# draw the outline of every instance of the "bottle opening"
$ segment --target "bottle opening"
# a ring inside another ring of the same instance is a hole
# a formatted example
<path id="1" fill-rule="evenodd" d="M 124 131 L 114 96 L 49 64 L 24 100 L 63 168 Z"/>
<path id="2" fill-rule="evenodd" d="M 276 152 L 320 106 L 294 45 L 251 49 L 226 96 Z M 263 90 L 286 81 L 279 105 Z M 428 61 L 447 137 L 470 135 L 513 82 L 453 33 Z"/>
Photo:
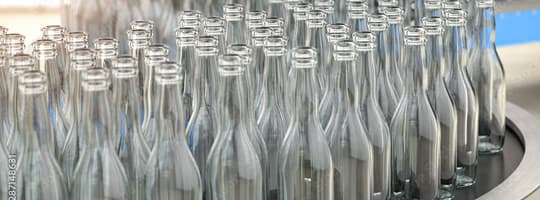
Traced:
<path id="1" fill-rule="evenodd" d="M 85 60 L 94 60 L 96 56 L 94 50 L 87 48 L 81 48 L 79 49 L 75 49 L 72 53 L 71 51 L 70 57 L 72 61 Z"/>
<path id="2" fill-rule="evenodd" d="M 113 68 L 112 73 L 115 78 L 122 79 L 135 78 L 137 77 L 138 79 L 138 69 L 135 67 L 123 67 L 119 68 Z"/>
<path id="3" fill-rule="evenodd" d="M 83 90 L 88 91 L 106 91 L 109 89 L 109 85 L 110 83 L 106 80 L 84 80 L 82 84 Z"/>
<path id="4" fill-rule="evenodd" d="M 219 57 L 219 67 L 218 69 L 220 76 L 240 76 L 244 74 L 245 68 L 242 62 L 242 57 L 236 54 L 226 54 Z"/>
<path id="5" fill-rule="evenodd" d="M 68 43 L 83 42 L 87 42 L 88 40 L 88 34 L 85 32 L 69 32 L 65 38 L 66 42 Z"/>
<path id="6" fill-rule="evenodd" d="M 156 76 L 161 75 L 181 75 L 183 74 L 182 67 L 178 64 L 175 62 L 170 61 L 166 61 L 166 62 L 159 63 L 161 64 L 155 69 Z"/>
<path id="7" fill-rule="evenodd" d="M 398 24 L 403 23 L 404 15 L 404 14 L 403 10 L 399 7 L 386 7 L 383 12 L 387 17 L 387 19 L 389 24 Z"/>
<path id="8" fill-rule="evenodd" d="M 252 50 L 248 45 L 244 44 L 231 44 L 227 49 L 227 53 L 232 54 L 237 54 L 241 59 L 242 64 L 247 65 L 249 65 L 250 64 L 252 60 L 251 55 L 252 57 Z"/>
<path id="9" fill-rule="evenodd" d="M 29 71 L 28 71 L 19 76 L 18 83 L 19 81 L 19 85 L 32 84 L 45 84 L 47 83 L 47 79 L 46 75 L 42 72 L 35 70 L 31 70 Z"/>
<path id="10" fill-rule="evenodd" d="M 10 57 L 9 61 L 9 65 L 16 68 L 22 66 L 27 66 L 31 67 L 33 66 L 35 61 L 33 57 L 34 56 L 32 56 L 28 54 L 18 54 L 11 57 Z"/>
<path id="11" fill-rule="evenodd" d="M 225 26 L 225 22 L 224 18 L 215 16 L 211 16 L 213 17 L 208 17 L 204 19 L 203 24 L 203 25 L 207 27 L 218 26 Z"/>
<path id="12" fill-rule="evenodd" d="M 153 31 L 154 23 L 153 21 L 147 20 L 135 20 L 130 23 L 130 29 L 133 30 L 140 30 L 138 29 L 149 31 L 147 32 L 151 32 Z"/>
<path id="13" fill-rule="evenodd" d="M 425 34 L 425 30 L 423 27 L 419 26 L 410 26 L 404 29 L 406 30 L 404 32 L 405 38 L 404 38 L 406 46 L 407 45 L 425 45 L 426 41 Z"/>
<path id="14" fill-rule="evenodd" d="M 169 49 L 166 45 L 162 44 L 155 44 L 155 43 L 151 45 L 146 49 L 145 50 L 145 55 L 146 57 L 161 56 L 168 56 L 169 50 Z"/>
<path id="15" fill-rule="evenodd" d="M 88 81 L 98 81 L 103 80 L 107 82 L 108 82 L 109 78 L 109 74 L 105 69 L 97 68 L 93 68 L 91 69 L 87 69 L 83 74 L 83 80 Z"/>
<path id="16" fill-rule="evenodd" d="M 465 26 L 466 24 L 466 12 L 460 9 L 449 9 L 444 12 L 446 26 Z"/>
<path id="17" fill-rule="evenodd" d="M 178 21 L 185 20 L 200 20 L 202 16 L 202 15 L 201 11 L 195 10 L 183 10 L 185 11 L 181 11 L 178 15 Z"/>
<path id="18" fill-rule="evenodd" d="M 444 31 L 443 26 L 443 22 L 442 18 L 438 17 L 424 17 L 422 20 L 424 28 L 426 32 L 426 35 L 441 35 L 443 32 Z"/>
<path id="19" fill-rule="evenodd" d="M 292 55 L 292 62 L 293 68 L 315 68 L 317 64 L 317 59 L 318 59 L 316 50 L 310 47 L 301 47 L 293 50 Z"/>
<path id="20" fill-rule="evenodd" d="M 183 28 L 178 28 L 176 32 L 177 45 L 184 46 L 193 46 L 196 44 L 198 35 L 198 31 L 194 28 L 188 27 L 181 27 Z"/>
<path id="21" fill-rule="evenodd" d="M 376 15 L 370 15 L 368 18 L 368 30 L 378 32 L 382 31 L 386 31 L 388 27 L 388 18 L 384 15 L 374 14 Z"/>
<path id="22" fill-rule="evenodd" d="M 36 56 L 42 58 L 52 58 L 56 57 L 56 47 L 57 43 L 52 40 L 46 39 L 41 39 L 32 43 L 33 51 Z"/>
<path id="23" fill-rule="evenodd" d="M 137 62 L 133 57 L 129 56 L 118 56 L 117 58 L 112 60 L 113 66 L 113 71 L 114 69 L 123 68 L 134 68 L 137 66 Z"/>
<path id="24" fill-rule="evenodd" d="M 42 31 L 44 38 L 53 40 L 57 41 L 61 41 L 63 40 L 66 29 L 62 26 L 58 25 L 49 25 L 43 28 L 42 27 Z"/>
<path id="25" fill-rule="evenodd" d="M 27 83 L 25 84 L 19 84 L 18 88 L 21 93 L 24 94 L 43 94 L 47 92 L 47 85 L 44 83 Z"/>
<path id="26" fill-rule="evenodd" d="M 377 39 L 374 33 L 370 32 L 356 32 L 354 33 L 353 34 L 353 40 L 355 43 L 356 47 L 356 51 L 373 51 L 375 48 L 376 50 L 376 43 Z"/>

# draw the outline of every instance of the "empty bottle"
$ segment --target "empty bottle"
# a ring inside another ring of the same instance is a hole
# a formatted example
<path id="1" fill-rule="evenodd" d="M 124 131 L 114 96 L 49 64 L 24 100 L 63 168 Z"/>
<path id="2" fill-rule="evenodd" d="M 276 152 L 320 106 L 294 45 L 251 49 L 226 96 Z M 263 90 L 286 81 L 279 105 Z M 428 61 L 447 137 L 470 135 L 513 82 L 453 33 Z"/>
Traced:
<path id="1" fill-rule="evenodd" d="M 478 124 L 479 140 L 479 145 L 478 147 L 480 152 L 489 154 L 501 152 L 503 148 L 505 135 L 505 112 L 506 96 L 505 73 L 502 63 L 498 55 L 495 44 L 495 21 L 494 6 L 495 2 L 492 0 L 476 0 L 475 21 L 468 23 L 473 23 L 477 31 L 473 32 L 473 45 L 468 62 L 467 69 L 473 87 L 478 97 L 479 109 L 479 120 Z"/>
<path id="2" fill-rule="evenodd" d="M 82 118 L 80 128 L 80 134 L 84 136 L 81 155 L 79 160 L 73 173 L 73 179 L 70 190 L 70 199 L 130 199 L 129 190 L 126 174 L 111 140 L 111 134 L 115 134 L 116 130 L 111 115 L 108 93 L 110 82 L 106 72 L 102 69 L 92 69 L 86 71 L 83 75 L 84 80 L 82 84 L 83 92 L 82 99 Z"/>
<path id="3" fill-rule="evenodd" d="M 156 142 L 151 152 L 146 169 L 146 199 L 154 199 L 161 200 L 176 199 L 201 200 L 203 193 L 201 179 L 197 165 L 190 151 L 185 138 L 185 118 L 182 102 L 182 78 L 181 67 L 177 64 L 173 62 L 164 62 L 156 69 L 156 101 L 154 102 L 156 107 Z"/>
<path id="4" fill-rule="evenodd" d="M 360 118 L 367 132 L 367 135 L 371 143 L 373 151 L 373 200 L 379 200 L 387 199 L 390 197 L 391 165 L 391 140 L 388 125 L 384 117 L 383 113 L 377 100 L 377 81 L 375 59 L 375 55 L 377 50 L 376 45 L 376 38 L 374 34 L 370 32 L 358 32 L 353 34 L 353 40 L 356 45 L 356 52 L 359 56 L 356 60 L 356 66 L 358 75 L 360 96 L 359 99 L 359 108 Z"/>
<path id="5" fill-rule="evenodd" d="M 335 42 L 333 55 L 335 67 L 338 72 L 336 92 L 336 103 L 332 110 L 332 115 L 326 129 L 326 133 L 334 165 L 334 191 L 333 198 L 337 200 L 358 199 L 371 200 L 373 196 L 373 153 L 372 146 L 368 138 L 366 130 L 360 119 L 360 113 L 358 107 L 360 98 L 358 80 L 355 62 L 356 58 L 355 45 L 352 41 L 348 40 Z"/>
<path id="6" fill-rule="evenodd" d="M 392 83 L 392 76 L 390 73 L 390 61 L 388 47 L 388 20 L 386 16 L 382 15 L 372 15 L 368 17 L 368 29 L 376 35 L 377 39 L 377 51 L 375 55 L 376 60 L 375 60 L 377 79 L 377 94 L 379 105 L 380 105 L 386 120 L 388 124 L 390 124 L 398 103 L 399 97 L 397 92 Z"/>
<path id="7" fill-rule="evenodd" d="M 273 35 L 272 28 L 264 26 L 256 28 L 251 31 L 251 44 L 253 51 L 253 59 L 250 67 L 252 70 L 252 75 L 253 93 L 255 100 L 254 99 L 255 113 L 257 117 L 260 111 L 260 106 L 262 95 L 262 84 L 263 80 L 265 56 L 264 51 L 265 42 L 267 38 Z"/>
<path id="8" fill-rule="evenodd" d="M 18 133 L 23 137 L 22 144 L 23 148 L 20 154 L 16 155 L 17 158 L 16 197 L 23 199 L 67 199 L 67 193 L 65 180 L 60 167 L 56 159 L 51 141 L 56 133 L 49 121 L 49 112 L 47 104 L 47 84 L 45 74 L 37 71 L 23 74 L 20 78 L 21 81 L 18 89 L 20 93 L 20 120 L 17 120 L 19 129 Z"/>
<path id="9" fill-rule="evenodd" d="M 394 88 L 399 99 L 403 93 L 403 77 L 404 72 L 402 64 L 403 64 L 403 27 L 403 10 L 398 7 L 386 7 L 382 12 L 387 16 L 388 22 L 388 32 L 387 30 L 388 38 L 388 45 L 386 48 L 389 52 L 388 58 L 389 60 L 388 65 L 389 63 L 388 69 L 390 72 L 392 86 L 395 87 Z"/>
<path id="10" fill-rule="evenodd" d="M 435 115 L 427 94 L 426 69 L 426 58 L 425 47 L 426 41 L 425 30 L 418 26 L 410 26 L 405 29 L 405 59 L 404 66 L 406 85 L 404 93 L 401 98 L 390 126 L 392 138 L 393 164 L 392 180 L 393 198 L 420 199 L 435 199 L 439 196 L 440 182 L 440 132 L 438 119 Z"/>
<path id="11" fill-rule="evenodd" d="M 68 92 L 69 87 L 67 83 L 69 82 L 69 72 L 71 64 L 71 53 L 75 50 L 81 48 L 88 48 L 88 34 L 84 32 L 70 32 L 66 34 L 64 40 L 65 45 L 66 57 L 65 66 L 66 64 L 63 80 L 64 78 L 64 84 L 61 91 L 64 91 L 64 95 L 62 96 L 63 108 L 65 119 L 66 127 L 70 127 L 72 119 L 69 117 L 69 113 L 66 112 L 68 101 L 67 103 L 69 97 Z"/>
<path id="12" fill-rule="evenodd" d="M 194 69 L 196 65 L 196 51 L 195 53 L 196 44 L 199 34 L 198 30 L 191 28 L 179 28 L 176 33 L 176 39 L 177 49 L 176 62 L 184 69 L 183 73 L 185 74 L 183 80 L 183 94 L 184 110 L 186 115 L 185 119 L 189 120 L 192 113 L 192 92 L 193 85 Z M 149 144 L 151 147 L 152 145 L 150 142 Z"/>
<path id="13" fill-rule="evenodd" d="M 129 54 L 136 60 L 138 65 L 137 67 L 140 72 L 143 72 L 144 68 L 144 64 L 145 54 L 144 56 L 145 49 L 147 49 L 151 42 L 151 33 L 146 30 L 138 29 L 136 30 L 128 30 L 127 32 L 129 43 Z M 141 95 L 143 92 L 143 84 L 144 76 L 143 78 L 144 73 L 140 73 L 138 74 L 139 78 L 139 88 Z"/>
<path id="14" fill-rule="evenodd" d="M 427 39 L 426 51 L 428 72 L 428 97 L 431 103 L 436 116 L 439 120 L 439 124 L 441 135 L 441 189 L 439 199 L 452 199 L 454 196 L 457 162 L 457 117 L 454 104 L 449 94 L 448 89 L 443 77 L 446 61 L 443 50 L 443 35 L 444 30 L 442 26 L 443 20 L 439 17 L 424 17 L 423 22 L 426 31 Z"/>
<path id="15" fill-rule="evenodd" d="M 307 26 L 306 37 L 306 45 L 318 49 L 317 53 L 319 58 L 326 58 L 325 51 L 331 48 L 329 43 L 326 37 L 326 23 L 327 15 L 324 11 L 315 9 L 309 11 L 307 15 L 306 26 Z M 325 87 L 328 82 L 328 75 L 326 71 L 329 66 L 322 66 L 326 64 L 323 61 L 318 63 L 317 71 L 318 79 L 321 89 Z M 348 27 L 343 27 L 335 28 L 337 29 L 342 28 L 344 33 Z M 335 26 L 331 26 L 332 28 Z"/>
<path id="16" fill-rule="evenodd" d="M 217 40 L 211 36 L 201 36 L 198 41 L 198 45 L 196 50 L 197 58 L 197 64 L 194 68 L 193 99 L 193 112 L 186 128 L 186 134 L 191 152 L 200 170 L 201 178 L 203 185 L 207 179 L 205 170 L 209 152 L 216 138 L 218 131 L 217 104 L 216 100 L 218 83 L 217 81 L 218 55 Z"/>
<path id="17" fill-rule="evenodd" d="M 445 17 L 446 31 L 444 40 L 447 45 L 444 50 L 447 60 L 446 65 L 449 69 L 445 78 L 450 96 L 454 102 L 457 116 L 457 166 L 457 178 L 456 183 L 457 187 L 467 187 L 473 185 L 476 180 L 476 171 L 478 160 L 478 101 L 466 70 L 466 65 L 468 53 L 467 44 L 465 41 L 465 25 L 466 27 L 465 11 L 457 9 L 444 11 Z"/>
<path id="18" fill-rule="evenodd" d="M 66 65 L 66 61 L 69 56 L 65 48 L 64 39 L 66 32 L 66 28 L 62 26 L 58 25 L 48 25 L 41 29 L 43 34 L 43 39 L 49 39 L 55 41 L 57 50 L 56 63 L 60 77 L 60 85 L 62 89 L 64 88 L 65 81 Z M 61 97 L 65 96 L 65 90 L 61 90 Z"/>
<path id="19" fill-rule="evenodd" d="M 261 101 L 261 107 L 257 122 L 268 151 L 268 183 L 267 188 L 268 194 L 267 199 L 277 199 L 279 192 L 279 168 L 278 161 L 279 149 L 284 137 L 288 124 L 288 114 L 286 109 L 285 94 L 285 83 L 286 77 L 284 72 L 287 58 L 287 52 L 286 48 L 287 40 L 279 36 L 273 36 L 266 39 L 264 50 L 265 55 L 264 66 L 264 73 L 262 83 L 263 85 Z"/>
<path id="20" fill-rule="evenodd" d="M 138 88 L 138 71 L 136 62 L 131 56 L 120 56 L 112 61 L 113 68 L 111 69 L 112 83 L 112 101 L 113 105 L 112 110 L 112 119 L 116 124 L 116 129 L 114 132 L 120 136 L 118 152 L 119 158 L 126 172 L 130 195 L 130 199 L 141 200 L 146 198 L 145 191 L 145 172 L 149 154 L 149 150 L 145 139 L 142 135 L 141 118 L 141 109 L 140 96 Z"/>
<path id="21" fill-rule="evenodd" d="M 334 191 L 334 168 L 331 153 L 324 136 L 324 132 L 320 123 L 318 113 L 318 101 L 316 75 L 317 57 L 314 49 L 307 47 L 293 49 L 292 58 L 292 81 L 291 85 L 293 97 L 292 117 L 287 131 L 279 152 L 279 176 L 280 182 L 279 187 L 281 200 L 296 200 L 300 199 L 311 200 L 333 199 Z"/>
<path id="22" fill-rule="evenodd" d="M 118 48 L 119 44 L 117 40 L 113 38 L 107 38 L 101 37 L 103 38 L 97 38 L 94 42 L 94 48 L 96 52 L 96 68 L 101 68 L 111 73 L 112 67 L 113 69 L 112 60 L 117 57 L 119 52 Z"/>
<path id="23" fill-rule="evenodd" d="M 221 123 L 219 127 L 218 138 L 213 145 L 209 155 L 207 167 L 207 190 L 210 194 L 209 199 L 216 200 L 260 200 L 264 198 L 263 187 L 263 173 L 259 156 L 256 154 L 256 150 L 249 137 L 250 133 L 245 122 L 247 110 L 244 85 L 245 81 L 242 76 L 245 71 L 245 67 L 242 63 L 242 58 L 237 55 L 228 54 L 219 57 L 219 66 L 218 70 L 220 82 L 218 89 L 218 104 Z"/>

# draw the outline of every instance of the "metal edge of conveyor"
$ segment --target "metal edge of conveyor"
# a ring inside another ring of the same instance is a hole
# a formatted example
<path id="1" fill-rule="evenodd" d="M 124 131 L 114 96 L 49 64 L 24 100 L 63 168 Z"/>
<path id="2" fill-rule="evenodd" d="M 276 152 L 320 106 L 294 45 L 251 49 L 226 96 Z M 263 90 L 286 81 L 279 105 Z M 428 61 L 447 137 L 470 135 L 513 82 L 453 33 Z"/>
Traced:
<path id="1" fill-rule="evenodd" d="M 495 199 L 512 200 L 524 199 L 533 193 L 540 185 L 540 120 L 535 116 L 518 106 L 512 103 L 507 103 L 507 127 L 514 131 L 525 147 L 523 158 L 521 162 L 514 172 L 501 183 L 490 191 L 477 199 L 481 200 L 491 200 Z"/>

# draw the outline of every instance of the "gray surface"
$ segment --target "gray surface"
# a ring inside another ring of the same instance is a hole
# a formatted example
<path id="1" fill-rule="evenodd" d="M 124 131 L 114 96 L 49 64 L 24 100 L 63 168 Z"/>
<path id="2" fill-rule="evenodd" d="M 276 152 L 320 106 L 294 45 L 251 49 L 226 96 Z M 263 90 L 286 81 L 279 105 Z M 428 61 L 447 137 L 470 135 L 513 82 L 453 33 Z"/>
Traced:
<path id="1" fill-rule="evenodd" d="M 501 12 L 507 12 L 521 10 L 526 10 L 531 9 L 540 8 L 540 1 L 538 0 L 500 0 L 502 1 L 497 1 L 496 6 L 496 11 Z"/>

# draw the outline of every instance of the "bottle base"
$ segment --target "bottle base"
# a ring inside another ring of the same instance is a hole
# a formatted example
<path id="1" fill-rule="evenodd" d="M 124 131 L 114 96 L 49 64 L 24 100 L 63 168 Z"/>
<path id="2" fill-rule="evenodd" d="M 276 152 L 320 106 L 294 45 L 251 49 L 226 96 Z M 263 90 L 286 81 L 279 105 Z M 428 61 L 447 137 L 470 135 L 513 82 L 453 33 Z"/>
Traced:
<path id="1" fill-rule="evenodd" d="M 442 179 L 441 182 L 441 186 L 438 199 L 452 199 L 456 196 L 454 196 L 455 186 L 455 178 L 450 178 L 452 179 Z"/>
<path id="2" fill-rule="evenodd" d="M 497 154 L 502 152 L 503 150 L 503 144 L 502 142 L 494 143 L 492 137 L 486 136 L 479 136 L 478 140 L 478 149 L 480 154 L 487 155 Z M 504 141 L 504 136 L 497 136 L 496 135 L 497 139 L 496 141 Z"/>
<path id="3" fill-rule="evenodd" d="M 476 182 L 475 178 L 470 177 L 465 175 L 458 175 L 456 181 L 456 187 L 459 188 L 465 188 L 473 186 Z"/>

